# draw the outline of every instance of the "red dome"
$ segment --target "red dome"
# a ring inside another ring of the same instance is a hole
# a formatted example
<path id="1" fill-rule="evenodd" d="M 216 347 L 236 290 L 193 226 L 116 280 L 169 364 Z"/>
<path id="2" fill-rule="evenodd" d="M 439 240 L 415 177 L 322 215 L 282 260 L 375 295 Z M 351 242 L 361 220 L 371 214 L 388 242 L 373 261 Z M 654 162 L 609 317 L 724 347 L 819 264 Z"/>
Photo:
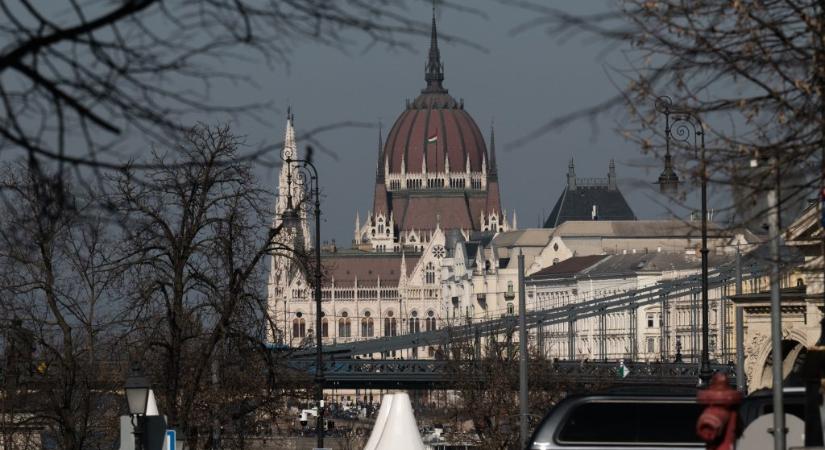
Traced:
<path id="1" fill-rule="evenodd" d="M 445 164 L 448 159 L 451 172 L 465 172 L 468 156 L 471 171 L 481 172 L 483 163 L 486 159 L 486 146 L 478 126 L 469 114 L 443 89 L 439 92 L 430 92 L 426 90 L 416 98 L 398 118 L 388 134 L 383 151 L 388 164 L 390 173 L 400 173 L 403 160 L 407 173 L 421 173 L 423 162 L 426 156 L 427 172 L 446 172 Z M 435 142 L 427 142 L 434 137 Z"/>
<path id="2" fill-rule="evenodd" d="M 471 171 L 481 172 L 486 153 L 486 147 L 481 133 L 473 118 L 463 109 L 463 102 L 457 102 L 442 85 L 444 78 L 443 65 L 437 43 L 437 35 L 435 17 L 433 17 L 430 50 L 425 72 L 426 87 L 398 118 L 389 132 L 383 151 L 383 159 L 388 163 L 389 173 L 401 173 L 403 160 L 407 173 L 422 173 L 422 162 L 426 159 L 427 172 L 445 172 L 447 160 L 451 172 L 465 172 L 468 157 Z"/>

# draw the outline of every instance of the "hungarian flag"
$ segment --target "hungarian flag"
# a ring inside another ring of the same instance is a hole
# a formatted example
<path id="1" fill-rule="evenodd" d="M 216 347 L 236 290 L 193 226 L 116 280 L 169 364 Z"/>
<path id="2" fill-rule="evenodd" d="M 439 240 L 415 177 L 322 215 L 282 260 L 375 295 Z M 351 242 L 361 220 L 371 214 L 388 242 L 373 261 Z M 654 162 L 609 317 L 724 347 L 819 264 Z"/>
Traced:
<path id="1" fill-rule="evenodd" d="M 431 136 L 427 138 L 427 143 L 433 143 L 437 142 L 438 138 L 438 133 L 436 129 Z"/>

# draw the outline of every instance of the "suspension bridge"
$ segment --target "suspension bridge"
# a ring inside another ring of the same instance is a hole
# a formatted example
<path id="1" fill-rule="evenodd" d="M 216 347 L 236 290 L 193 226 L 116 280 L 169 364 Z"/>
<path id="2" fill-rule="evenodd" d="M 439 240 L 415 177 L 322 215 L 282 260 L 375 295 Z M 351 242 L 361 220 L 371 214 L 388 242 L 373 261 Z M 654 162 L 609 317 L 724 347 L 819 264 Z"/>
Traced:
<path id="1" fill-rule="evenodd" d="M 565 323 L 569 352 L 567 359 L 544 359 L 541 374 L 545 383 L 616 384 L 644 384 L 657 383 L 695 385 L 699 374 L 699 361 L 695 354 L 685 356 L 668 354 L 668 347 L 664 344 L 659 362 L 638 362 L 636 313 L 640 307 L 659 305 L 665 316 L 672 301 L 688 298 L 697 299 L 701 292 L 701 279 L 698 274 L 681 278 L 663 281 L 650 286 L 561 306 L 529 310 L 526 314 L 526 326 L 541 354 L 545 345 L 545 327 Z M 466 381 L 474 379 L 474 368 L 482 358 L 482 340 L 500 342 L 510 360 L 515 347 L 511 340 L 518 328 L 518 317 L 508 316 L 478 321 L 466 320 L 463 324 L 444 327 L 436 330 L 326 345 L 323 347 L 325 384 L 329 387 L 350 388 L 429 388 L 451 386 L 459 376 Z M 604 345 L 600 346 L 597 357 L 592 360 L 576 360 L 572 353 L 576 321 L 598 317 L 600 341 L 604 342 L 605 333 L 604 318 L 610 313 L 625 313 L 628 321 L 627 335 L 630 346 L 624 362 L 627 376 L 620 376 L 618 360 L 608 361 Z M 765 272 L 760 263 L 752 262 L 744 271 L 732 265 L 720 267 L 710 273 L 708 281 L 709 291 L 762 276 Z M 289 364 L 292 368 L 314 374 L 316 369 L 315 347 L 306 347 L 291 352 Z M 387 357 L 395 352 L 424 347 L 440 349 L 435 359 L 401 359 Z M 660 331 L 662 342 L 668 342 L 671 333 L 667 317 L 663 317 Z M 734 377 L 734 365 L 714 363 L 711 367 L 716 371 L 723 371 Z M 693 326 L 691 338 L 697 343 L 698 326 Z M 459 346 L 464 353 L 457 358 L 456 350 Z M 719 301 L 728 300 L 722 296 Z"/>

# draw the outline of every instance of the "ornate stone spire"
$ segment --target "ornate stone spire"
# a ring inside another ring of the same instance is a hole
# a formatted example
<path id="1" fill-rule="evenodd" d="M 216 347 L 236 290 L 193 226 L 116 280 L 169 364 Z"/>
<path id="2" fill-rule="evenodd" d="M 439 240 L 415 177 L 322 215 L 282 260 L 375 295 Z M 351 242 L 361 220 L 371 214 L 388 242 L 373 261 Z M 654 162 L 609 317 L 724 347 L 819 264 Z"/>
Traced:
<path id="1" fill-rule="evenodd" d="M 614 159 L 611 159 L 609 164 L 608 179 L 608 190 L 616 190 L 617 188 L 616 172 L 615 167 L 615 163 Z"/>
<path id="2" fill-rule="evenodd" d="M 571 157 L 568 167 L 567 179 L 568 189 L 572 191 L 576 189 L 576 178 L 573 158 Z"/>
<path id="3" fill-rule="evenodd" d="M 383 183 L 385 178 L 384 170 L 383 151 L 382 125 L 379 120 L 378 129 L 378 157 L 376 173 L 376 183 Z"/>
<path id="4" fill-rule="evenodd" d="M 488 172 L 490 176 L 497 176 L 497 165 L 496 158 L 495 143 L 494 124 L 495 123 L 491 122 L 490 143 L 490 168 Z"/>
<path id="5" fill-rule="evenodd" d="M 678 176 L 673 168 L 672 157 L 669 150 L 669 142 L 666 151 L 664 163 L 664 168 L 658 179 L 660 191 L 665 194 L 671 194 L 676 192 L 680 181 Z"/>
<path id="6" fill-rule="evenodd" d="M 427 85 L 423 92 L 447 92 L 442 85 L 444 78 L 444 68 L 440 58 L 440 52 L 438 47 L 436 21 L 435 14 L 435 4 L 433 1 L 433 11 L 431 31 L 431 39 L 429 53 L 425 73 L 425 78 Z"/>

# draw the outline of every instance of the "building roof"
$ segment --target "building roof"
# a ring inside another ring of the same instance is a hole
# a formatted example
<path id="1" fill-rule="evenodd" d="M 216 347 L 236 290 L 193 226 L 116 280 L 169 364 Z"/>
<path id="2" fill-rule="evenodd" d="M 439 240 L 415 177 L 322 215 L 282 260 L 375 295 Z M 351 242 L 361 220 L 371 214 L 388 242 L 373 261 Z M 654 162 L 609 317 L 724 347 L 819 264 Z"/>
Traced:
<path id="1" fill-rule="evenodd" d="M 572 257 L 537 272 L 530 276 L 529 279 L 568 278 L 579 274 L 594 277 L 611 277 L 629 275 L 648 272 L 659 272 L 681 270 L 699 269 L 701 265 L 701 258 L 697 255 L 689 255 L 682 252 L 656 252 L 652 253 L 643 253 L 612 255 L 596 255 Z M 733 260 L 733 256 L 709 254 L 709 263 L 712 268 L 729 263 Z"/>
<path id="2" fill-rule="evenodd" d="M 330 253 L 322 254 L 325 280 L 334 280 L 336 284 L 341 283 L 352 282 L 356 279 L 360 282 L 374 282 L 380 279 L 382 283 L 397 283 L 400 278 L 400 272 L 402 257 L 402 253 L 378 253 L 353 250 L 343 250 Z M 406 276 L 409 277 L 414 269 L 420 257 L 420 253 L 410 254 L 406 252 L 403 256 L 407 271 Z"/>
<path id="3" fill-rule="evenodd" d="M 497 247 L 543 247 L 547 245 L 552 236 L 553 230 L 544 228 L 530 228 L 526 229 L 498 233 L 492 243 Z"/>
<path id="4" fill-rule="evenodd" d="M 565 222 L 573 220 L 578 221 L 593 220 L 594 205 L 596 208 L 597 220 L 626 220 L 631 221 L 637 218 L 619 190 L 612 190 L 602 187 L 591 187 L 578 187 L 574 190 L 565 188 L 544 224 L 544 228 L 554 228 Z"/>
<path id="5" fill-rule="evenodd" d="M 545 268 L 535 273 L 528 277 L 529 279 L 546 278 L 564 278 L 578 273 L 595 265 L 608 258 L 608 255 L 589 255 L 583 256 L 572 257 Z"/>
<path id="6" fill-rule="evenodd" d="M 390 173 L 402 173 L 402 163 L 406 172 L 421 173 L 425 163 L 427 172 L 445 172 L 447 163 L 452 171 L 464 171 L 469 160 L 470 171 L 481 172 L 487 158 L 487 151 L 482 134 L 474 119 L 463 109 L 463 101 L 459 102 L 454 99 L 443 86 L 444 73 L 437 41 L 436 23 L 433 18 L 430 48 L 425 71 L 426 86 L 414 101 L 408 104 L 406 110 L 402 112 L 388 133 L 384 149 L 384 156 Z M 434 142 L 429 140 L 435 136 Z"/>
<path id="7" fill-rule="evenodd" d="M 675 219 L 665 219 L 663 220 L 636 220 L 632 221 L 620 220 L 605 221 L 595 220 L 566 221 L 557 228 L 553 234 L 564 237 L 590 237 L 594 236 L 605 237 L 644 238 L 678 238 L 697 237 L 701 236 L 700 221 L 686 221 Z M 710 222 L 708 226 L 708 235 L 712 237 L 729 236 L 736 231 L 726 230 L 716 223 Z"/>
<path id="8" fill-rule="evenodd" d="M 373 212 L 394 216 L 398 231 L 433 230 L 438 222 L 443 229 L 481 230 L 481 215 L 501 214 L 500 193 L 495 157 L 494 137 L 491 132 L 491 144 L 489 157 L 482 133 L 473 118 L 464 110 L 463 101 L 456 101 L 443 86 L 444 73 L 437 42 L 436 24 L 433 20 L 429 55 L 425 70 L 426 86 L 398 117 L 383 142 L 379 135 L 379 152 L 374 193 Z M 465 173 L 469 168 L 476 180 L 486 171 L 486 188 L 481 190 L 478 186 L 449 186 L 445 180 L 445 186 L 430 186 L 395 188 L 388 189 L 385 171 L 390 174 L 453 173 Z"/>
<path id="9" fill-rule="evenodd" d="M 568 181 L 566 186 L 544 224 L 544 228 L 555 228 L 567 221 L 626 220 L 636 220 L 636 217 L 619 189 L 616 181 L 615 164 L 611 161 L 607 178 L 576 178 L 572 159 L 568 168 L 567 177 Z"/>
<path id="10" fill-rule="evenodd" d="M 612 255 L 596 266 L 586 270 L 586 273 L 592 276 L 612 276 L 643 272 L 661 272 L 665 271 L 699 269 L 701 265 L 701 256 L 693 255 L 682 252 L 653 252 L 651 253 L 643 253 Z M 709 254 L 709 266 L 714 267 L 730 262 L 733 257 L 728 255 Z"/>
<path id="11" fill-rule="evenodd" d="M 480 224 L 478 223 L 485 199 L 483 195 L 471 195 L 465 191 L 426 191 L 403 191 L 390 193 L 393 214 L 400 230 L 434 230 L 437 224 L 443 229 L 463 229 L 468 230 L 479 229 Z"/>

